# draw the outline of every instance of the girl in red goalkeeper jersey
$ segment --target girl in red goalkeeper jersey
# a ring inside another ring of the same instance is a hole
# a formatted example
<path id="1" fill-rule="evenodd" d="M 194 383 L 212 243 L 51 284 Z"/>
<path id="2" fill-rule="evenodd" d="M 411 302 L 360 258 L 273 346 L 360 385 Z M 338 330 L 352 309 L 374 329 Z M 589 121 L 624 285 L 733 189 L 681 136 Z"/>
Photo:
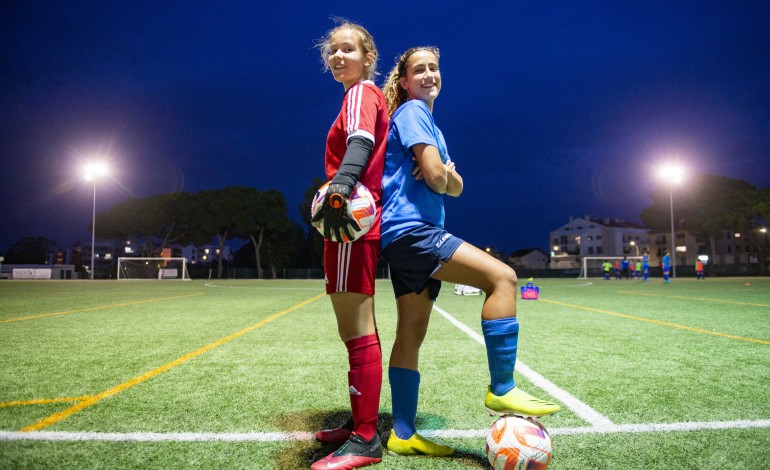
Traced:
<path id="1" fill-rule="evenodd" d="M 348 384 L 353 418 L 338 428 L 318 432 L 315 437 L 322 442 L 343 444 L 338 450 L 313 464 L 312 469 L 350 469 L 381 462 L 382 450 L 377 425 L 382 377 L 382 359 L 374 312 L 375 275 L 380 253 L 381 186 L 389 119 L 384 94 L 371 80 L 375 74 L 378 53 L 370 33 L 360 25 L 342 20 L 321 39 L 319 46 L 325 66 L 345 88 L 340 112 L 328 133 L 325 157 L 325 172 L 330 183 L 323 205 L 313 216 L 314 221 L 323 220 L 325 233 L 324 250 L 324 268 L 326 280 L 326 291 L 330 296 L 336 317 L 339 334 L 348 351 L 349 361 Z M 346 213 L 344 202 L 350 195 L 357 181 L 372 191 L 377 207 L 376 220 L 369 232 L 355 242 L 337 243 L 357 225 Z"/>

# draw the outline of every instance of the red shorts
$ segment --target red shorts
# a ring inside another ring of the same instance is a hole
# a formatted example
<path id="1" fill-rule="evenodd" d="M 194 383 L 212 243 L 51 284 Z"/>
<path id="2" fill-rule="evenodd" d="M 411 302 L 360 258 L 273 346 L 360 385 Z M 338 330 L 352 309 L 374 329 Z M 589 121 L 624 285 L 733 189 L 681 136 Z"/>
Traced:
<path id="1" fill-rule="evenodd" d="M 338 243 L 324 240 L 324 268 L 327 294 L 338 292 L 351 292 L 369 295 L 374 295 L 376 272 L 380 254 L 380 239 L 374 240 L 360 240 L 350 243 Z"/>

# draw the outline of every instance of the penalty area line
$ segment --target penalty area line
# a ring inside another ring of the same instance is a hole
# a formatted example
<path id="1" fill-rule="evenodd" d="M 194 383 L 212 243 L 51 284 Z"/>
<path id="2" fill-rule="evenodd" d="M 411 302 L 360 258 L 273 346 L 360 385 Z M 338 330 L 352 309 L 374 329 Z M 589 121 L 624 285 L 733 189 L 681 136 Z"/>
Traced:
<path id="1" fill-rule="evenodd" d="M 0 441 L 65 441 L 69 442 L 86 441 L 132 442 L 272 442 L 309 441 L 314 440 L 314 433 L 301 431 L 293 432 L 206 433 L 166 433 L 138 432 L 126 433 L 39 431 L 34 433 L 17 431 L 0 431 Z M 607 434 L 669 432 L 685 432 L 736 429 L 749 429 L 770 428 L 770 420 L 741 420 L 737 421 L 661 423 L 613 425 L 585 427 L 547 428 L 550 435 Z M 420 434 L 428 438 L 434 437 L 447 438 L 485 438 L 489 429 L 479 430 L 420 430 Z"/>

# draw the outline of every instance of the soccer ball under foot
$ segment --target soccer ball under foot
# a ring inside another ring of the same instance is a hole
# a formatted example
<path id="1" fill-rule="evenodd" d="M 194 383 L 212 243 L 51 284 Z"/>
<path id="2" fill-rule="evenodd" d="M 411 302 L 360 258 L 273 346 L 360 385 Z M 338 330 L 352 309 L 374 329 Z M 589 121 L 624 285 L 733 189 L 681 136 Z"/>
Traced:
<path id="1" fill-rule="evenodd" d="M 534 418 L 526 418 L 508 415 L 500 418 L 494 422 L 489 431 L 486 443 L 486 452 L 489 462 L 495 470 L 543 470 L 547 468 L 552 456 L 552 442 L 549 434 L 543 425 Z"/>

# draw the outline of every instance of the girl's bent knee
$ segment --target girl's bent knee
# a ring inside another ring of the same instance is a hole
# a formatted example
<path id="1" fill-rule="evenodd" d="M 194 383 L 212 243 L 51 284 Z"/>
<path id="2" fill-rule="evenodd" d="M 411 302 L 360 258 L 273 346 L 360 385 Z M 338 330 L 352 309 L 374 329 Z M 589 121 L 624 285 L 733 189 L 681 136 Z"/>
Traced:
<path id="1" fill-rule="evenodd" d="M 514 270 L 506 265 L 505 267 L 498 270 L 495 274 L 492 291 L 495 291 L 499 293 L 507 292 L 511 292 L 515 295 L 517 287 L 518 279 Z M 491 294 L 492 292 L 487 292 L 487 294 Z"/>
<path id="2" fill-rule="evenodd" d="M 506 267 L 502 275 L 504 282 L 508 284 L 515 290 L 517 286 L 518 282 L 518 278 L 516 273 L 511 267 Z"/>

